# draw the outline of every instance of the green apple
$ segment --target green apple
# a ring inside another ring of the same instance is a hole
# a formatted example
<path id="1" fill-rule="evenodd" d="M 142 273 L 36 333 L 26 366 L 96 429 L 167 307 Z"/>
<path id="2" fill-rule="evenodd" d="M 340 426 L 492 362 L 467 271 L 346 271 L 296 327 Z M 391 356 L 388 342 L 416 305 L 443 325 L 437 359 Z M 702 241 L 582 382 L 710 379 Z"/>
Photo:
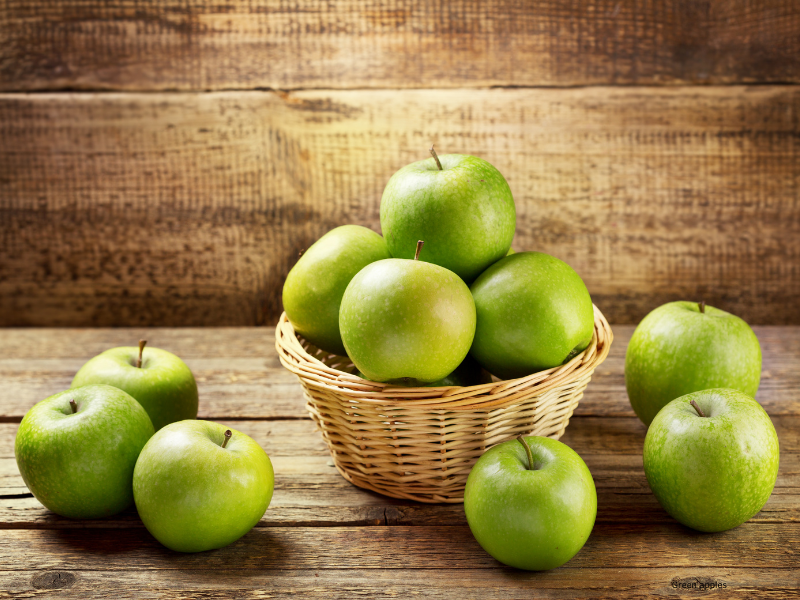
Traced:
<path id="1" fill-rule="evenodd" d="M 114 515 L 133 504 L 132 477 L 138 456 L 155 431 L 146 412 L 136 400 L 123 391 L 109 385 L 89 385 L 56 394 L 36 404 L 24 416 L 15 438 L 15 455 L 20 474 L 33 495 L 48 509 L 62 516 L 73 518 L 99 518 Z"/>
<path id="2" fill-rule="evenodd" d="M 631 406 L 643 423 L 649 425 L 658 412 L 671 400 L 692 392 L 714 388 L 733 388 L 755 397 L 759 385 L 762 359 L 761 350 L 757 337 L 747 323 L 738 317 L 716 308 L 692 302 L 682 301 L 668 303 L 657 308 L 647 315 L 636 328 L 627 349 L 625 364 L 625 381 Z"/>
<path id="3" fill-rule="evenodd" d="M 340 313 L 340 330 L 347 353 L 359 371 L 372 381 L 403 383 L 409 379 L 430 383 L 444 378 L 456 369 L 468 353 L 475 330 L 475 306 L 469 289 L 456 274 L 440 266 L 418 260 L 386 259 L 368 265 L 353 278 L 343 296 Z"/>
<path id="4" fill-rule="evenodd" d="M 220 424 L 206 421 L 186 420 L 166 426 L 153 436 L 142 451 L 133 473 L 133 492 L 139 515 L 149 532 L 164 546 L 179 552 L 197 552 L 220 548 L 239 539 L 256 525 L 268 507 L 273 493 L 274 473 L 270 459 L 261 447 L 249 436 Z"/>
<path id="5" fill-rule="evenodd" d="M 365 227 L 354 225 L 344 225 L 329 231 L 309 248 L 290 271 L 285 282 L 282 295 L 284 308 L 288 318 L 295 330 L 311 343 L 325 351 L 344 356 L 345 350 L 339 330 L 339 310 L 343 294 L 350 281 L 362 268 L 376 261 L 391 257 L 385 241 L 380 235 Z"/>
<path id="6" fill-rule="evenodd" d="M 644 443 L 644 469 L 649 485 L 662 507 L 674 518 L 686 526 L 705 532 L 725 531 L 743 523 L 758 513 L 770 497 L 777 478 L 779 463 L 779 442 L 774 426 L 764 409 L 749 395 L 730 389 L 711 389 L 692 393 L 671 401 L 658 413 L 650 425 Z"/>
<path id="7" fill-rule="evenodd" d="M 398 383 L 408 387 L 462 387 L 473 386 L 491 382 L 491 375 L 480 367 L 479 363 L 467 355 L 460 365 L 452 372 L 442 379 L 429 383 L 422 383 L 411 379 L 404 381 Z M 356 370 L 356 375 L 365 379 L 367 378 L 360 371 Z"/>
<path id="8" fill-rule="evenodd" d="M 193 374 L 181 359 L 168 351 L 152 347 L 144 348 L 146 342 L 142 340 L 139 347 L 121 347 L 110 349 L 91 359 L 80 368 L 70 386 L 75 388 L 91 384 L 106 384 L 119 388 L 134 397 L 146 409 L 156 431 L 168 424 L 177 421 L 196 418 L 198 409 L 198 390 Z"/>
<path id="9" fill-rule="evenodd" d="M 419 239 L 427 241 L 419 259 L 439 265 L 457 273 L 465 282 L 470 282 L 491 264 L 506 255 L 513 239 L 516 221 L 515 205 L 509 186 L 498 170 L 486 161 L 473 156 L 452 154 L 439 157 L 441 169 L 434 158 L 413 163 L 402 168 L 391 177 L 382 195 L 380 208 L 381 229 L 394 258 L 410 258 L 414 256 L 414 245 Z"/>
<path id="10" fill-rule="evenodd" d="M 487 451 L 476 463 L 469 474 L 464 494 L 464 508 L 469 526 L 478 543 L 494 558 L 507 565 L 526 570 L 546 570 L 555 568 L 567 562 L 583 547 L 593 528 L 597 510 L 597 494 L 591 473 L 579 455 L 563 443 L 544 437 L 522 437 L 499 444 Z"/>
<path id="11" fill-rule="evenodd" d="M 565 363 L 590 345 L 594 330 L 594 316 L 591 298 L 582 280 L 570 266 L 555 257 L 537 252 L 519 252 L 503 258 L 484 271 L 471 287 L 477 313 L 476 333 L 470 353 L 489 372 L 503 379 L 518 378 Z"/>

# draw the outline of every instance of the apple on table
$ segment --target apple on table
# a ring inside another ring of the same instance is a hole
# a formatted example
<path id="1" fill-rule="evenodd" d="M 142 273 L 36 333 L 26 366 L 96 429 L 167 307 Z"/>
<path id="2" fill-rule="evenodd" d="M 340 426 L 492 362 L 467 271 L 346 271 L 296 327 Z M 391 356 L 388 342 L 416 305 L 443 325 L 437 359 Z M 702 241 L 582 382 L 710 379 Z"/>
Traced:
<path id="1" fill-rule="evenodd" d="M 146 346 L 146 340 L 140 340 L 139 347 L 120 347 L 107 350 L 85 363 L 74 377 L 71 387 L 76 388 L 90 384 L 104 384 L 113 386 L 127 392 L 143 406 L 150 418 L 156 431 L 170 423 L 186 419 L 196 419 L 198 411 L 198 392 L 195 379 L 190 369 L 179 357 L 165 350 Z"/>
<path id="2" fill-rule="evenodd" d="M 662 507 L 674 518 L 688 527 L 705 532 L 725 531 L 744 523 L 760 511 L 770 496 L 776 482 L 779 464 L 779 441 L 771 420 L 760 404 L 747 394 L 731 389 L 711 389 L 692 393 L 670 401 L 657 415 L 649 426 L 644 445 L 644 469 L 649 485 Z"/>
<path id="3" fill-rule="evenodd" d="M 597 510 L 597 495 L 592 476 L 583 460 L 576 452 L 561 442 L 545 437 L 520 437 L 490 448 L 476 463 L 469 474 L 464 494 L 464 508 L 469 526 L 478 543 L 494 558 L 507 565 L 526 570 L 548 570 L 562 565 L 571 559 L 585 544 L 593 528 Z"/>
<path id="4" fill-rule="evenodd" d="M 274 487 L 274 472 L 270 459 L 260 445 L 247 435 L 217 423 L 199 420 L 186 420 L 168 425 L 157 432 L 142 450 L 133 472 L 133 494 L 139 515 L 148 531 L 167 548 L 182 552 L 196 552 L 220 548 L 235 541 L 251 530 L 264 514 L 270 502 Z"/>
<path id="5" fill-rule="evenodd" d="M 661 409 L 672 400 L 693 392 L 716 388 L 732 388 L 754 397 L 759 387 L 762 359 L 760 344 L 754 332 L 744 320 L 725 311 L 701 303 L 678 301 L 660 306 L 647 315 L 635 329 L 626 352 L 625 365 L 625 381 L 631 407 L 644 424 L 649 425 Z"/>
<path id="6" fill-rule="evenodd" d="M 59 393 L 39 402 L 26 413 L 17 432 L 15 440 L 15 455 L 20 474 L 32 494 L 49 510 L 69 518 L 99 518 L 114 515 L 133 504 L 132 479 L 135 465 L 141 451 L 155 431 L 144 408 L 126 392 L 108 385 L 88 385 Z"/>

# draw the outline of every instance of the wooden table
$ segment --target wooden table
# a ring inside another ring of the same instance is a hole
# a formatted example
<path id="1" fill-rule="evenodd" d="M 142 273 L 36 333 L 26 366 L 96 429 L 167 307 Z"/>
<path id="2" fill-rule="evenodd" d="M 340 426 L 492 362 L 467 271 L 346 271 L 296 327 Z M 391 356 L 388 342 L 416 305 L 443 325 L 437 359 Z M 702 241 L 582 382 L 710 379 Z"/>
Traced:
<path id="1" fill-rule="evenodd" d="M 630 409 L 623 385 L 624 352 L 633 327 L 617 325 L 610 357 L 599 369 L 562 439 L 584 457 L 598 488 L 598 519 L 586 546 L 569 564 L 547 573 L 529 573 L 506 568 L 482 551 L 469 532 L 461 505 L 428 505 L 390 499 L 351 486 L 334 469 L 326 449 L 305 411 L 299 382 L 278 364 L 272 328 L 178 329 L 0 329 L 2 390 L 0 414 L 0 597 L 32 597 L 37 590 L 78 598 L 269 598 L 283 596 L 334 598 L 408 598 L 414 596 L 439 598 L 628 597 L 702 593 L 699 585 L 719 581 L 727 587 L 705 594 L 800 598 L 800 327 L 757 327 L 764 353 L 764 370 L 758 398 L 773 418 L 781 443 L 781 466 L 775 491 L 764 509 L 746 524 L 721 534 L 700 534 L 677 524 L 660 508 L 645 482 L 641 455 L 645 429 Z M 226 423 L 254 437 L 272 458 L 277 480 L 272 504 L 258 526 L 237 543 L 217 551 L 193 555 L 173 553 L 160 546 L 143 527 L 133 509 L 108 520 L 72 521 L 49 513 L 27 491 L 17 471 L 13 450 L 14 435 L 23 414 L 36 402 L 67 387 L 82 362 L 108 347 L 133 344 L 142 337 L 183 357 L 195 373 L 200 389 L 200 417 Z"/>

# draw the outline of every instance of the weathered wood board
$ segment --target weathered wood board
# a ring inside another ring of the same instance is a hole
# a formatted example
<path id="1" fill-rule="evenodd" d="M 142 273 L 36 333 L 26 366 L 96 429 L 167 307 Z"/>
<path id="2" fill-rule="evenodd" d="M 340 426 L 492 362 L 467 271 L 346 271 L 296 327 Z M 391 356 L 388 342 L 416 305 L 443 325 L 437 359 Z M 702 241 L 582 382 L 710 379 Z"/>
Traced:
<path id="1" fill-rule="evenodd" d="M 191 328 L 179 329 L 144 328 L 140 329 L 7 329 L 2 331 L 4 354 L 0 359 L 0 378 L 3 382 L 0 405 L 0 422 L 17 423 L 33 404 L 69 387 L 76 372 L 88 359 L 110 347 L 134 345 L 137 339 L 149 339 L 151 345 L 172 351 L 183 358 L 197 377 L 200 399 L 200 417 L 207 419 L 236 419 L 281 420 L 308 418 L 301 389 L 294 375 L 282 368 L 274 348 L 274 330 L 270 328 Z M 762 377 L 757 399 L 772 416 L 792 416 L 800 414 L 800 327 L 754 327 L 762 347 L 763 359 Z M 635 327 L 614 325 L 613 329 L 615 338 L 606 361 L 596 370 L 575 414 L 586 417 L 635 417 L 624 390 L 624 352 Z"/>
<path id="2" fill-rule="evenodd" d="M 800 409 L 793 396 L 774 391 L 798 387 L 786 377 L 800 362 L 800 327 L 757 327 L 764 352 L 764 381 L 759 398 L 771 414 L 781 442 L 781 465 L 775 491 L 764 509 L 746 524 L 721 534 L 701 534 L 680 526 L 662 510 L 649 490 L 643 471 L 641 454 L 646 428 L 630 413 L 622 382 L 622 361 L 632 327 L 616 326 L 612 354 L 592 381 L 562 440 L 584 457 L 598 489 L 598 519 L 586 546 L 567 565 L 546 573 L 526 573 L 502 566 L 485 553 L 470 535 L 461 505 L 426 505 L 388 498 L 351 486 L 334 469 L 321 438 L 303 411 L 299 382 L 279 403 L 268 379 L 280 377 L 268 328 L 40 330 L 0 330 L 4 351 L 0 361 L 0 377 L 5 383 L 0 399 L 3 417 L 0 433 L 0 597 L 129 598 L 264 598 L 289 596 L 331 598 L 517 598 L 522 597 L 605 598 L 695 595 L 704 591 L 726 597 L 799 597 L 800 499 Z M 277 476 L 272 504 L 256 528 L 238 542 L 222 550 L 192 555 L 175 554 L 161 547 L 145 530 L 133 509 L 104 520 L 77 521 L 61 518 L 43 508 L 25 489 L 13 458 L 13 439 L 20 418 L 51 379 L 62 388 L 82 361 L 99 351 L 143 336 L 185 357 L 200 378 L 201 413 L 226 387 L 231 401 L 217 405 L 215 419 L 254 437 L 271 456 Z M 254 392 L 267 418 L 238 418 L 244 407 L 232 399 L 250 394 Z M 210 368 L 229 374 L 227 383 L 201 381 Z M 723 589 L 703 589 L 700 585 L 725 584 Z"/>
<path id="3" fill-rule="evenodd" d="M 1 94 L 0 100 L 0 325 L 251 325 L 277 322 L 282 282 L 301 251 L 332 227 L 352 221 L 378 230 L 379 199 L 386 181 L 400 166 L 425 157 L 432 141 L 443 152 L 465 152 L 485 157 L 506 175 L 518 205 L 517 250 L 542 250 L 566 260 L 582 275 L 595 301 L 611 322 L 635 323 L 655 306 L 672 299 L 703 299 L 755 323 L 800 325 L 800 171 L 800 91 L 794 87 L 720 87 L 362 91 L 281 93 L 239 92 L 196 94 Z"/>
<path id="4" fill-rule="evenodd" d="M 472 87 L 499 86 L 560 86 L 622 84 L 729 83 L 800 81 L 800 10 L 793 0 L 750 0 L 697 2 L 693 0 L 644 1 L 594 0 L 537 2 L 452 0 L 359 2 L 351 0 L 329 3 L 318 0 L 249 2 L 245 0 L 164 0 L 157 2 L 33 0 L 0 3 L 0 89 L 8 91 L 70 89 L 143 90 L 204 90 L 239 89 Z"/>

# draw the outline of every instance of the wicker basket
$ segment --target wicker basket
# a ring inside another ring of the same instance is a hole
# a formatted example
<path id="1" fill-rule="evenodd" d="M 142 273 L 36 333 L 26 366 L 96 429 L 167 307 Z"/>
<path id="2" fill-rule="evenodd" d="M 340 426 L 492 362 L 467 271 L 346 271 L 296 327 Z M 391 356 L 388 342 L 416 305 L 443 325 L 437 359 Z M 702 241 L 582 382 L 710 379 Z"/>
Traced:
<path id="1" fill-rule="evenodd" d="M 303 387 L 308 410 L 322 433 L 338 470 L 351 483 L 389 496 L 431 503 L 462 502 L 467 477 L 473 464 L 490 447 L 524 433 L 557 439 L 562 435 L 595 369 L 607 356 L 614 335 L 601 312 L 595 307 L 595 334 L 588 348 L 565 365 L 517 379 L 466 387 L 404 388 L 364 380 L 353 374 L 354 366 L 348 358 L 329 354 L 316 348 L 297 336 L 284 312 L 276 329 L 276 346 L 282 364 L 298 376 Z"/>

